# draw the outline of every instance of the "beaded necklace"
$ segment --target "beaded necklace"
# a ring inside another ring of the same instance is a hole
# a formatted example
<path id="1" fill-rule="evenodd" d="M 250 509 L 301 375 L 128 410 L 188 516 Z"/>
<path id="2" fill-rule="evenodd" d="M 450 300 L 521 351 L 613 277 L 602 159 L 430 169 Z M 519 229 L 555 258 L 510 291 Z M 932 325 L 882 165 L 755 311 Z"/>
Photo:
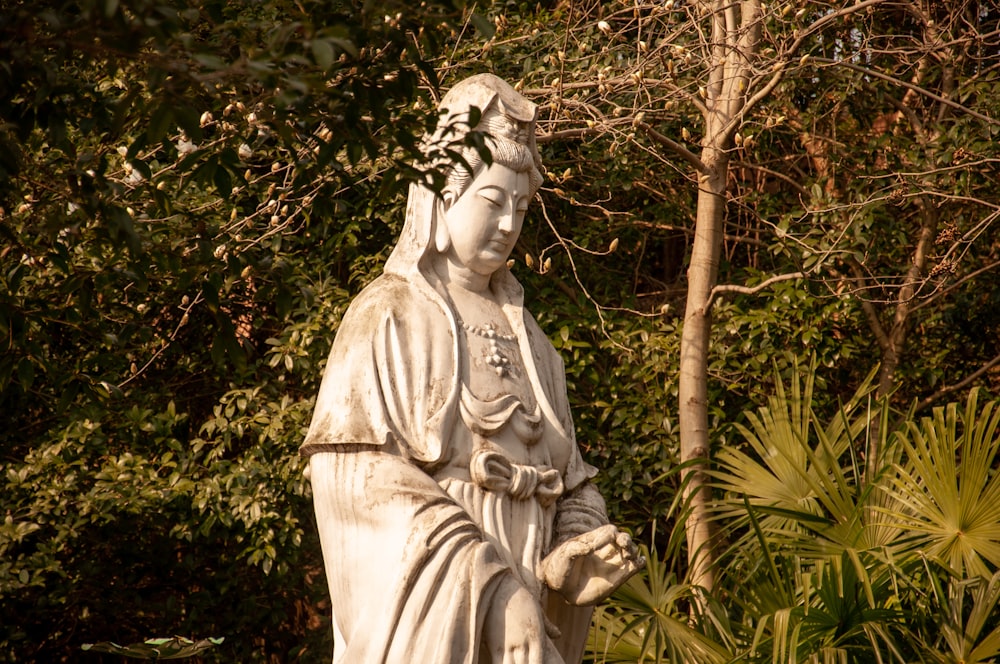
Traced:
<path id="1" fill-rule="evenodd" d="M 469 325 L 463 321 L 458 321 L 467 332 L 487 340 L 489 345 L 486 363 L 491 366 L 499 377 L 505 377 L 510 371 L 511 362 L 504 352 L 498 345 L 498 341 L 510 343 L 516 342 L 516 336 L 512 334 L 505 334 L 498 332 L 492 322 L 482 326 Z"/>

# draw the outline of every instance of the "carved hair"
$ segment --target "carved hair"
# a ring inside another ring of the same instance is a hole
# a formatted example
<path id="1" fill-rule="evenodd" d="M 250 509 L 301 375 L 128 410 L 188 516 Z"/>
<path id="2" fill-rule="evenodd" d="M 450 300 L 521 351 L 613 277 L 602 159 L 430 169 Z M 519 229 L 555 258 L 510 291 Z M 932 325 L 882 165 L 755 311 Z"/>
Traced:
<path id="1" fill-rule="evenodd" d="M 532 197 L 542 183 L 542 176 L 537 165 L 536 156 L 529 144 L 527 133 L 534 130 L 534 123 L 522 122 L 503 114 L 498 104 L 494 104 L 486 112 L 475 129 L 486 134 L 486 142 L 494 163 L 508 167 L 518 173 L 527 172 L 529 176 L 530 193 Z M 481 171 L 485 164 L 478 150 L 469 146 L 463 146 L 459 151 L 469 167 L 459 163 L 452 165 L 448 172 L 445 189 L 461 196 L 474 178 Z"/>
<path id="2" fill-rule="evenodd" d="M 445 189 L 460 196 L 485 165 L 480 153 L 475 147 L 462 144 L 470 129 L 468 122 L 472 107 L 478 108 L 483 114 L 474 129 L 486 135 L 485 141 L 494 161 L 519 173 L 528 172 L 532 196 L 542 183 L 541 162 L 534 136 L 537 107 L 518 93 L 505 81 L 491 74 L 479 74 L 459 82 L 443 98 L 439 106 L 445 114 L 440 120 L 435 131 L 424 139 L 428 150 L 438 150 L 446 147 L 458 152 L 466 164 L 446 158 L 437 162 L 436 167 L 446 176 Z"/>

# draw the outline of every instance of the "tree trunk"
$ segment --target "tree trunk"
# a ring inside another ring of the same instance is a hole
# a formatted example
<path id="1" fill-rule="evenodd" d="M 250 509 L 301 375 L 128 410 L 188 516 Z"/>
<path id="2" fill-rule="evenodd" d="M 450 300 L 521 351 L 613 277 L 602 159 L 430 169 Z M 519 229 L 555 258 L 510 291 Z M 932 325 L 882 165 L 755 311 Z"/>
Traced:
<path id="1" fill-rule="evenodd" d="M 930 251 L 937 233 L 938 219 L 938 212 L 933 202 L 925 197 L 919 197 L 915 200 L 920 209 L 920 227 L 915 247 L 905 279 L 896 299 L 896 307 L 891 327 L 886 334 L 887 343 L 883 351 L 877 395 L 881 399 L 890 395 L 895 385 L 895 375 L 906 341 L 907 333 L 911 326 L 910 313 L 919 284 L 924 278 Z"/>
<path id="2" fill-rule="evenodd" d="M 714 527 L 710 517 L 712 493 L 705 474 L 710 456 L 709 451 L 707 392 L 708 347 L 711 330 L 711 312 L 708 306 L 711 292 L 717 281 L 725 205 L 725 191 L 728 160 L 725 152 L 716 146 L 706 146 L 701 154 L 706 172 L 700 176 L 695 234 L 688 274 L 688 288 L 680 350 L 679 404 L 680 414 L 681 462 L 693 464 L 682 474 L 685 503 L 689 509 L 686 525 L 690 582 L 711 591 L 714 585 Z"/>
<path id="3" fill-rule="evenodd" d="M 895 386 L 896 380 L 896 371 L 900 363 L 905 346 L 908 332 L 912 325 L 911 312 L 913 301 L 927 266 L 930 251 L 936 236 L 939 216 L 933 202 L 925 197 L 917 197 L 916 202 L 919 207 L 920 225 L 917 240 L 905 278 L 896 299 L 896 306 L 891 326 L 881 333 L 880 340 L 882 355 L 876 396 L 880 399 L 889 398 Z M 866 476 L 871 481 L 880 469 L 881 441 L 879 425 L 876 419 L 873 425 L 868 454 L 873 463 L 867 463 Z"/>

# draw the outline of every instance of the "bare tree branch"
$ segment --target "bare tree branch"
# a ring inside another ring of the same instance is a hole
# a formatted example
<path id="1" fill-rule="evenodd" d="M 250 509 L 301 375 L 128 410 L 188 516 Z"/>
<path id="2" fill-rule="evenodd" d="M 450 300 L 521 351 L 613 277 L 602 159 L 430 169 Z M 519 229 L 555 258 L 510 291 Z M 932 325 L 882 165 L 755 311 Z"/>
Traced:
<path id="1" fill-rule="evenodd" d="M 648 124 L 644 122 L 639 122 L 638 125 L 648 136 L 679 155 L 695 168 L 700 173 L 706 173 L 707 169 L 703 161 L 696 155 L 682 145 L 657 131 Z"/>
<path id="2" fill-rule="evenodd" d="M 543 144 L 559 140 L 574 138 L 579 138 L 600 133 L 596 128 L 583 127 L 579 128 L 557 131 L 546 134 L 542 134 L 536 135 L 536 143 Z"/>
<path id="3" fill-rule="evenodd" d="M 694 235 L 694 229 L 686 227 L 638 220 L 629 221 L 629 225 L 648 229 L 682 233 L 689 236 Z M 731 242 L 735 242 L 759 247 L 766 246 L 763 241 L 753 238 L 728 234 L 723 235 L 724 240 Z"/>
<path id="4" fill-rule="evenodd" d="M 820 57 L 810 57 L 810 60 L 850 69 L 906 88 L 926 97 L 942 103 L 971 116 L 993 125 L 1000 125 L 1000 121 L 973 110 L 959 103 L 908 82 L 872 69 L 860 66 L 846 61 Z"/>
<path id="5" fill-rule="evenodd" d="M 759 171 L 775 177 L 785 182 L 794 188 L 799 195 L 801 199 L 809 200 L 811 197 L 811 193 L 795 180 L 788 175 L 760 165 L 741 161 L 732 161 L 731 165 L 735 167 L 746 168 Z"/>
<path id="6" fill-rule="evenodd" d="M 968 281 L 987 272 L 1000 267 L 1000 261 L 996 261 L 981 268 L 963 276 L 955 282 L 951 284 L 946 288 L 941 290 L 922 300 L 911 308 L 911 313 L 931 304 L 939 298 L 952 292 Z"/>
<path id="7" fill-rule="evenodd" d="M 922 281 L 939 220 L 938 210 L 926 197 L 918 196 L 915 200 L 920 212 L 920 226 L 917 240 L 903 284 L 898 293 L 892 323 L 888 333 L 888 347 L 884 350 L 879 375 L 878 397 L 882 397 L 890 394 L 895 383 L 895 373 L 901 359 L 911 324 L 911 309 L 918 287 Z"/>
<path id="8" fill-rule="evenodd" d="M 890 347 L 890 342 L 888 336 L 875 308 L 873 303 L 870 299 L 863 297 L 859 297 L 858 299 L 872 331 L 881 350 L 884 352 Z M 863 288 L 868 279 L 858 261 L 852 257 L 848 257 L 847 261 L 849 268 Z"/>
<path id="9" fill-rule="evenodd" d="M 718 285 L 713 288 L 711 292 L 705 307 L 706 311 L 710 309 L 717 298 L 725 294 L 733 293 L 751 295 L 755 294 L 767 288 L 776 283 L 791 280 L 805 278 L 806 274 L 802 272 L 795 272 L 771 277 L 753 287 L 742 286 L 738 285 Z"/>
<path id="10" fill-rule="evenodd" d="M 853 5 L 828 13 L 797 34 L 795 40 L 783 54 L 786 59 L 775 62 L 770 79 L 758 89 L 753 95 L 749 97 L 738 115 L 734 116 L 730 122 L 733 129 L 741 123 L 746 115 L 762 101 L 768 97 L 784 78 L 787 73 L 788 67 L 798 51 L 810 36 L 820 31 L 830 24 L 854 13 L 882 4 L 888 0 L 864 0 Z"/>
<path id="11" fill-rule="evenodd" d="M 997 355 L 977 370 L 960 381 L 956 383 L 942 387 L 931 395 L 920 401 L 914 407 L 914 412 L 919 411 L 929 406 L 941 398 L 956 391 L 960 390 L 969 385 L 979 378 L 995 366 L 1000 365 L 1000 355 Z"/>

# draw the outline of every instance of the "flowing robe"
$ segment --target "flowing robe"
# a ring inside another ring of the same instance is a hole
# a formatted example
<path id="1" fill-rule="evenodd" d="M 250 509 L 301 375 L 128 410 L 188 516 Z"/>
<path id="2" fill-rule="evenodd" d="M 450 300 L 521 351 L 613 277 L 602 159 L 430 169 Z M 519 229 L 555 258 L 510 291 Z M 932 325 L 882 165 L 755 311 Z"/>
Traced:
<path id="1" fill-rule="evenodd" d="M 365 664 L 371 662 L 482 663 L 482 631 L 491 597 L 502 575 L 512 573 L 505 554 L 486 538 L 476 516 L 465 511 L 433 478 L 463 451 L 454 448 L 454 428 L 463 426 L 461 411 L 463 357 L 457 320 L 442 298 L 429 286 L 389 272 L 376 280 L 353 301 L 338 330 L 302 453 L 310 456 L 313 490 L 333 608 L 335 640 L 334 662 Z M 597 472 L 582 460 L 575 442 L 561 359 L 522 305 L 520 287 L 507 273 L 494 280 L 540 410 L 544 429 L 539 445 L 550 445 L 552 467 L 559 471 L 567 497 Z M 567 605 L 557 597 L 545 598 L 549 620 L 564 633 L 556 643 L 565 656 L 578 661 L 591 610 Z M 564 500 L 545 512 L 555 521 Z M 584 514 L 594 528 L 606 517 Z"/>

